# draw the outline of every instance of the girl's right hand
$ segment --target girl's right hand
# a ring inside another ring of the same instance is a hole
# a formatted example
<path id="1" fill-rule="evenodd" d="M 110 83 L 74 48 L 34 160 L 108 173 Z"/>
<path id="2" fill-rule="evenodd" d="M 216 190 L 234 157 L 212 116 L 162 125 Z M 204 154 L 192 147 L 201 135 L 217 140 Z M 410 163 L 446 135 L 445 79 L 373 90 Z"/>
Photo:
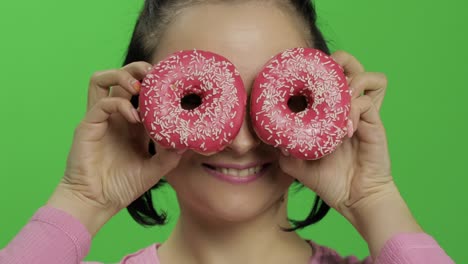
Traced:
<path id="1" fill-rule="evenodd" d="M 148 152 L 148 144 L 150 140 L 141 123 L 137 111 L 129 101 L 132 95 L 138 94 L 140 87 L 140 81 L 146 74 L 152 65 L 145 62 L 135 62 L 117 70 L 111 70 L 95 73 L 91 79 L 89 88 L 87 114 L 75 130 L 74 138 L 67 162 L 65 174 L 56 190 L 50 199 L 48 205 L 61 209 L 77 218 L 86 226 L 92 235 L 114 215 L 156 184 L 164 175 L 177 166 L 181 156 L 173 150 L 158 149 L 157 155 L 151 156 Z"/>

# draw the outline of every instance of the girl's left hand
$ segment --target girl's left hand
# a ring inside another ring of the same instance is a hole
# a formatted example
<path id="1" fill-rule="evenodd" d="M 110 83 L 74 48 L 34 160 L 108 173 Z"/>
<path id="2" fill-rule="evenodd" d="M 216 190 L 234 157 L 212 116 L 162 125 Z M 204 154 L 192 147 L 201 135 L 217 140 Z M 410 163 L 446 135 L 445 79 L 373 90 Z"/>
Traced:
<path id="1" fill-rule="evenodd" d="M 379 110 L 383 101 L 387 84 L 387 80 L 384 74 L 378 73 L 365 72 L 363 66 L 351 55 L 342 51 L 332 54 L 333 59 L 343 67 L 352 93 L 352 97 L 350 117 L 353 136 L 345 138 L 342 144 L 332 153 L 318 160 L 308 161 L 284 156 L 280 157 L 280 166 L 284 172 L 299 180 L 303 184 L 311 189 L 330 206 L 352 221 L 353 215 L 353 210 L 365 203 L 369 197 L 395 189 L 392 177 L 385 130 L 379 115 Z"/>
<path id="2" fill-rule="evenodd" d="M 377 257 L 381 249 L 390 238 L 399 233 L 423 232 L 412 215 L 393 182 L 385 130 L 379 115 L 379 111 L 383 101 L 387 84 L 387 79 L 383 74 L 365 72 L 363 67 L 354 57 L 347 53 L 340 51 L 332 54 L 333 59 L 342 66 L 347 77 L 352 94 L 350 117 L 351 122 L 348 136 L 334 152 L 318 160 L 308 161 L 282 156 L 279 161 L 280 166 L 284 172 L 297 179 L 317 194 L 323 201 L 343 215 L 357 230 L 367 242 L 372 256 Z"/>
<path id="3" fill-rule="evenodd" d="M 343 215 L 357 230 L 367 242 L 372 256 L 377 257 L 381 249 L 390 238 L 399 233 L 415 233 L 423 232 L 400 195 L 393 181 L 387 144 L 385 130 L 379 115 L 379 111 L 383 101 L 387 84 L 387 79 L 383 74 L 365 72 L 363 67 L 353 56 L 341 51 L 331 55 L 343 67 L 348 80 L 352 95 L 350 118 L 352 122 L 350 134 L 334 152 L 318 160 L 308 161 L 282 156 L 279 161 L 282 170 L 315 192 L 323 201 Z"/>

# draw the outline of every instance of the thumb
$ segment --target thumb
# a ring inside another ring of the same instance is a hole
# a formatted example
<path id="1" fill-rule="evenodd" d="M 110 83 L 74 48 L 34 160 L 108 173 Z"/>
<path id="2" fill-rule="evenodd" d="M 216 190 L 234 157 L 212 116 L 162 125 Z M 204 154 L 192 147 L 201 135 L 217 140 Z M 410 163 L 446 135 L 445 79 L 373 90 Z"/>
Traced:
<path id="1" fill-rule="evenodd" d="M 142 166 L 140 175 L 141 179 L 140 179 L 144 186 L 143 189 L 143 193 L 153 186 L 163 177 L 172 170 L 178 165 L 182 155 L 177 152 L 177 150 L 171 149 L 158 148 L 157 153 L 144 161 Z"/>
<path id="2" fill-rule="evenodd" d="M 325 157 L 321 159 L 315 160 L 304 160 L 295 158 L 291 156 L 281 155 L 279 161 L 279 165 L 282 171 L 294 178 L 307 187 L 313 191 L 317 193 L 317 187 L 319 183 L 320 175 L 320 164 Z"/>
<path id="3" fill-rule="evenodd" d="M 283 155 L 286 153 L 282 153 L 279 160 L 279 165 L 282 171 L 294 178 L 302 182 L 303 175 L 303 168 L 305 164 L 304 160 L 301 160 L 293 157 L 289 155 Z"/>

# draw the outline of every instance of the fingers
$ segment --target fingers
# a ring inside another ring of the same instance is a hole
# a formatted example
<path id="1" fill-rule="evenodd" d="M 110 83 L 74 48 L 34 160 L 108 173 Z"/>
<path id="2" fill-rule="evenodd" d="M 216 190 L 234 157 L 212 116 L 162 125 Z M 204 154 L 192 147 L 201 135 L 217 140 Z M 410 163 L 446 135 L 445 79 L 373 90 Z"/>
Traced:
<path id="1" fill-rule="evenodd" d="M 149 70 L 151 64 L 144 62 L 135 62 L 129 64 L 122 68 L 98 72 L 93 75 L 90 80 L 90 86 L 88 92 L 88 110 L 92 108 L 99 100 L 109 95 L 109 88 L 112 86 L 118 86 L 125 91 L 124 95 L 129 98 L 132 95 L 138 94 L 141 87 L 139 80 L 141 80 Z"/>
<path id="2" fill-rule="evenodd" d="M 128 122 L 133 123 L 141 122 L 137 111 L 136 110 L 127 99 L 120 98 L 114 97 L 109 97 L 102 99 L 93 106 L 89 111 L 85 117 L 83 121 L 87 123 L 94 124 L 106 122 L 112 114 L 116 113 L 120 113 Z"/>
<path id="3" fill-rule="evenodd" d="M 360 121 L 359 116 L 364 121 L 369 123 L 376 124 L 381 122 L 378 112 L 382 105 L 386 90 L 388 81 L 384 74 L 380 73 L 365 72 L 365 70 L 361 63 L 353 56 L 343 51 L 337 51 L 330 56 L 343 67 L 344 72 L 348 79 L 350 89 L 352 93 L 352 101 L 350 118 L 351 122 L 347 127 L 353 127 L 353 133 L 355 132 Z M 347 135 L 352 137 L 352 132 Z"/>
<path id="4" fill-rule="evenodd" d="M 152 64 L 142 61 L 138 61 L 140 62 L 135 62 L 125 65 L 122 69 L 128 72 L 137 79 L 141 81 L 152 68 Z"/>
<path id="5" fill-rule="evenodd" d="M 123 69 L 127 71 L 138 80 L 143 80 L 146 75 L 152 69 L 152 65 L 146 62 L 137 62 L 135 63 L 131 63 L 123 67 Z M 110 96 L 115 97 L 120 97 L 130 99 L 133 94 L 129 92 L 124 88 L 120 86 L 113 86 L 110 92 Z"/>
<path id="6" fill-rule="evenodd" d="M 358 129 L 358 125 L 360 125 L 360 121 L 364 122 L 371 125 L 380 125 L 381 121 L 379 113 L 371 97 L 367 95 L 364 95 L 359 97 L 352 101 L 351 108 L 350 119 L 352 123 L 353 133 Z M 352 134 L 348 134 L 351 138 Z"/>
<path id="7" fill-rule="evenodd" d="M 330 55 L 335 61 L 343 67 L 344 72 L 347 77 L 352 78 L 356 75 L 365 72 L 364 68 L 360 62 L 354 57 L 348 53 L 343 51 L 337 51 Z"/>
<path id="8" fill-rule="evenodd" d="M 349 86 L 352 92 L 352 99 L 355 99 L 362 95 L 366 95 L 370 97 L 378 110 L 380 110 L 385 94 L 387 83 L 388 82 L 386 76 L 382 73 L 365 72 L 355 75 L 351 81 Z"/>

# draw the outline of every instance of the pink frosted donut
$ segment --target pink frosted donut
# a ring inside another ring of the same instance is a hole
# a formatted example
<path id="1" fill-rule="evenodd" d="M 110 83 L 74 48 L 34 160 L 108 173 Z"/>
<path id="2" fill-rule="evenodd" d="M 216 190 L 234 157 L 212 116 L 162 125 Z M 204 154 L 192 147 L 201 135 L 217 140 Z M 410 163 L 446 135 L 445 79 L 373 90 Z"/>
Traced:
<path id="1" fill-rule="evenodd" d="M 142 121 L 151 138 L 166 148 L 185 149 L 191 149 L 197 152 L 209 154 L 222 150 L 225 146 L 232 142 L 240 129 L 244 118 L 246 102 L 246 94 L 241 77 L 233 64 L 224 57 L 210 52 L 197 50 L 177 52 L 155 65 L 143 80 L 139 100 L 140 110 Z"/>
<path id="2" fill-rule="evenodd" d="M 262 141 L 279 148 L 297 158 L 311 160 L 318 159 L 334 151 L 347 134 L 347 124 L 350 107 L 351 96 L 342 67 L 331 58 L 321 51 L 310 48 L 296 48 L 287 50 L 275 56 L 269 61 L 258 75 L 252 88 L 251 115 L 254 130 Z M 298 102 L 302 102 L 303 109 L 291 109 L 288 103 L 295 102 L 297 107 Z"/>

